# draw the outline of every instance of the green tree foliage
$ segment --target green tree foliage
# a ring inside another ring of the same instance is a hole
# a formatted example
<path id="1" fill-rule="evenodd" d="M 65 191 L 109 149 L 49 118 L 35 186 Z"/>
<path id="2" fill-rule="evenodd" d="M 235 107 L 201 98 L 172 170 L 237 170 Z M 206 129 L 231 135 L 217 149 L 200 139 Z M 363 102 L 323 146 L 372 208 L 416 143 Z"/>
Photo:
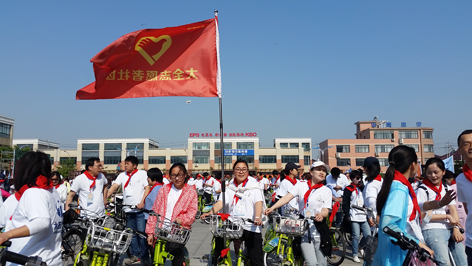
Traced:
<path id="1" fill-rule="evenodd" d="M 70 159 L 69 157 L 69 159 L 62 161 L 58 167 L 57 170 L 64 178 L 68 178 L 70 175 L 76 171 L 76 164 L 73 159 Z"/>

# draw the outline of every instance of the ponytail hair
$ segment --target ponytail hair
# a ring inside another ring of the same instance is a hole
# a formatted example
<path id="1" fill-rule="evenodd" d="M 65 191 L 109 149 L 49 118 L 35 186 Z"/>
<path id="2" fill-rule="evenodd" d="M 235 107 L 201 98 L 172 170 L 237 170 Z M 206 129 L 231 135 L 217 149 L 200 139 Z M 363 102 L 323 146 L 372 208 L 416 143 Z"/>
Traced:
<path id="1" fill-rule="evenodd" d="M 399 145 L 392 149 L 389 154 L 388 158 L 389 166 L 384 177 L 382 186 L 377 198 L 376 208 L 377 208 L 378 215 L 381 215 L 382 210 L 387 200 L 394 177 L 396 170 L 403 174 L 408 170 L 412 163 L 417 162 L 418 158 L 414 149 L 410 147 L 402 145 Z"/>

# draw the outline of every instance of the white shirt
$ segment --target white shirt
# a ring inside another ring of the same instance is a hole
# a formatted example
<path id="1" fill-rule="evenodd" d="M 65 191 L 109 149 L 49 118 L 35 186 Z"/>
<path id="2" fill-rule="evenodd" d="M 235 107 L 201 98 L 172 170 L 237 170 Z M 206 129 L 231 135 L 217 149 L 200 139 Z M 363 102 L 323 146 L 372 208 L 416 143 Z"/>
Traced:
<path id="1" fill-rule="evenodd" d="M 365 206 L 373 209 L 373 212 L 376 217 L 377 213 L 376 206 L 376 201 L 382 185 L 383 183 L 383 179 L 381 179 L 381 181 L 374 180 L 370 182 L 368 182 L 365 186 L 363 194 L 364 194 L 364 204 Z M 370 218 L 374 218 L 372 217 L 367 217 Z"/>
<path id="2" fill-rule="evenodd" d="M 163 177 L 163 183 L 166 185 L 170 183 L 170 179 L 165 177 Z"/>
<path id="3" fill-rule="evenodd" d="M 195 184 L 196 189 L 202 189 L 203 187 L 203 181 L 202 179 L 198 179 L 194 181 L 194 186 Z"/>
<path id="4" fill-rule="evenodd" d="M 213 184 L 213 189 L 212 191 L 214 199 L 217 199 L 221 192 L 222 185 L 221 184 L 218 180 L 215 179 L 214 186 Z M 216 193 L 216 191 L 221 191 L 218 193 Z"/>
<path id="5" fill-rule="evenodd" d="M 15 210 L 18 204 L 18 201 L 14 195 L 11 195 L 11 196 L 7 198 L 0 208 L 0 228 L 4 228 L 6 232 L 7 231 L 11 230 L 11 222 L 10 218 Z"/>
<path id="6" fill-rule="evenodd" d="M 76 177 L 71 187 L 71 191 L 73 191 L 79 195 L 79 203 L 81 208 L 86 211 L 81 211 L 81 216 L 96 217 L 102 217 L 105 215 L 105 211 L 103 197 L 103 189 L 107 184 L 107 180 L 101 172 L 96 179 L 95 187 L 90 188 L 94 180 L 89 180 L 85 174 L 82 174 Z"/>
<path id="7" fill-rule="evenodd" d="M 213 190 L 213 186 L 216 181 L 213 177 L 211 177 L 204 183 L 212 186 L 206 186 L 204 187 L 204 191 L 208 194 L 212 194 Z"/>
<path id="8" fill-rule="evenodd" d="M 359 188 L 356 193 L 356 190 L 355 190 L 351 192 L 350 203 L 350 205 L 354 205 L 362 207 L 364 206 L 364 198 L 362 193 Z M 359 210 L 352 207 L 350 207 L 350 212 L 349 212 L 351 220 L 351 221 L 358 222 L 365 222 L 366 220 L 366 216 L 365 212 Z"/>
<path id="9" fill-rule="evenodd" d="M 263 178 L 260 180 L 255 179 L 259 182 L 259 184 L 262 190 L 265 190 L 265 186 L 266 184 L 268 189 L 269 187 L 270 182 L 267 178 Z"/>
<path id="10" fill-rule="evenodd" d="M 348 179 L 344 174 L 340 174 L 340 175 L 337 179 L 333 178 L 331 174 L 326 177 L 326 185 L 333 188 L 337 186 L 341 186 L 343 188 L 340 190 L 336 190 L 337 194 L 341 197 L 343 196 L 343 191 L 346 186 L 350 185 L 350 183 Z"/>
<path id="11" fill-rule="evenodd" d="M 264 204 L 263 194 L 259 187 L 258 182 L 253 178 L 247 177 L 247 183 L 243 186 L 244 182 L 236 186 L 233 179 L 229 184 L 226 190 L 225 195 L 225 209 L 231 216 L 235 217 L 238 217 L 255 220 L 255 206 L 256 202 L 261 202 Z M 257 226 L 253 224 L 247 223 L 243 223 L 243 229 L 249 231 L 259 233 L 261 232 L 261 226 Z M 241 198 L 235 197 L 236 191 L 233 189 L 242 188 L 244 187 L 249 189 L 244 191 Z M 221 194 L 218 200 L 222 201 L 223 194 Z M 232 217 L 229 219 L 233 219 Z"/>
<path id="12" fill-rule="evenodd" d="M 67 198 L 68 190 L 65 184 L 62 184 L 56 189 L 60 197 L 61 201 L 64 204 L 65 203 Z"/>
<path id="13" fill-rule="evenodd" d="M 292 183 L 285 178 L 280 184 L 280 185 L 277 196 L 282 197 L 289 193 L 289 191 L 291 191 L 294 186 Z M 296 197 L 294 197 L 289 203 L 289 205 L 297 210 L 299 210 L 298 198 Z M 298 179 L 297 182 L 298 184 Z"/>
<path id="14" fill-rule="evenodd" d="M 61 248 L 61 235 L 63 214 L 62 205 L 58 194 L 55 189 L 51 189 L 47 190 L 38 188 L 31 188 L 26 190 L 20 200 L 16 209 L 13 214 L 12 221 L 12 229 L 18 228 L 26 225 L 30 231 L 31 235 L 27 237 L 17 238 L 11 239 L 12 244 L 8 251 L 10 251 L 29 256 L 39 256 L 49 265 L 62 265 Z M 41 231 L 33 227 L 32 221 L 36 221 L 39 219 L 44 220 L 48 225 L 46 229 Z"/>
<path id="15" fill-rule="evenodd" d="M 146 171 L 142 170 L 139 170 L 129 178 L 126 171 L 119 174 L 114 183 L 122 186 L 123 190 L 124 202 L 125 205 L 133 205 L 133 206 L 138 204 L 143 200 L 145 189 L 148 186 L 147 175 Z M 125 212 L 137 212 L 140 210 L 135 209 L 131 209 L 127 207 L 124 207 Z M 125 189 L 125 186 L 129 179 L 128 184 Z"/>
<path id="16" fill-rule="evenodd" d="M 173 210 L 182 192 L 182 189 L 178 189 L 172 184 L 171 190 L 170 190 L 168 195 L 167 202 L 165 217 L 167 220 L 172 221 L 172 216 Z"/>
<path id="17" fill-rule="evenodd" d="M 435 201 L 436 196 L 436 192 L 435 192 L 425 185 L 423 184 L 418 187 L 417 193 L 417 198 L 420 209 L 424 212 L 423 206 L 425 202 L 431 201 Z M 428 223 L 422 222 L 422 230 L 435 229 L 448 229 L 452 227 L 444 220 L 439 221 L 431 221 Z M 446 206 L 441 207 L 437 209 L 431 210 L 433 215 L 436 214 L 442 214 L 442 215 L 446 214 Z M 446 194 L 446 186 L 448 191 L 452 189 L 447 186 L 443 185 L 441 192 L 441 198 Z M 447 206 L 456 205 L 455 200 L 452 200 Z M 424 188 L 428 189 L 428 193 L 423 189 Z M 429 198 L 428 196 L 429 193 Z"/>
<path id="18" fill-rule="evenodd" d="M 321 212 L 322 208 L 331 209 L 332 203 L 332 195 L 331 191 L 328 187 L 324 186 L 319 188 L 312 191 L 308 198 L 306 206 L 305 207 L 304 197 L 306 193 L 309 189 L 307 182 L 297 182 L 297 184 L 288 192 L 295 197 L 302 198 L 302 204 L 303 204 L 300 208 L 300 212 L 306 217 L 311 217 Z M 319 233 L 318 233 L 314 224 L 311 224 L 310 229 L 312 233 L 313 237 L 319 237 Z"/>
<path id="19" fill-rule="evenodd" d="M 189 185 L 194 185 L 195 184 L 195 180 L 192 176 L 191 179 L 190 177 L 187 183 Z"/>

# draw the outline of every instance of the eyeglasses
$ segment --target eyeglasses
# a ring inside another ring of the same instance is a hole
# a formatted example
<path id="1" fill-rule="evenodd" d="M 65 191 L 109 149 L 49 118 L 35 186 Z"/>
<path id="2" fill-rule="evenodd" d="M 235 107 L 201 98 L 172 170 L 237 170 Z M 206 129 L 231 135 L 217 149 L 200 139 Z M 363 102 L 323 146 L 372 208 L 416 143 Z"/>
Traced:
<path id="1" fill-rule="evenodd" d="M 186 175 L 182 174 L 177 175 L 173 174 L 169 176 L 172 178 L 179 178 L 179 179 L 184 177 Z"/>
<path id="2" fill-rule="evenodd" d="M 53 182 L 58 181 L 59 181 L 57 178 L 55 179 L 51 179 Z"/>
<path id="3" fill-rule="evenodd" d="M 360 177 L 356 177 L 354 178 L 360 180 L 362 178 Z"/>
<path id="4" fill-rule="evenodd" d="M 99 168 L 103 168 L 103 166 L 101 165 L 94 165 L 94 166 Z"/>
<path id="5" fill-rule="evenodd" d="M 249 169 L 245 168 L 235 168 L 234 171 L 237 172 L 245 172 Z"/>

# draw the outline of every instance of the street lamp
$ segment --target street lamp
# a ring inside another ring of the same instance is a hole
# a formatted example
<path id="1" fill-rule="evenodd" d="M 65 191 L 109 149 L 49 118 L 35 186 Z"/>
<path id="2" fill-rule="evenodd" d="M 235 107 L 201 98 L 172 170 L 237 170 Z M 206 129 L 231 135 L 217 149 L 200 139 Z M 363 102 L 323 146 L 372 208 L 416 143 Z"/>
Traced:
<path id="1" fill-rule="evenodd" d="M 321 157 L 321 161 L 325 162 L 324 161 L 324 151 L 330 148 L 332 148 L 335 146 L 328 146 L 322 149 L 321 150 L 320 146 L 316 146 L 318 147 L 312 147 L 312 149 L 316 149 L 319 150 L 319 160 Z"/>

